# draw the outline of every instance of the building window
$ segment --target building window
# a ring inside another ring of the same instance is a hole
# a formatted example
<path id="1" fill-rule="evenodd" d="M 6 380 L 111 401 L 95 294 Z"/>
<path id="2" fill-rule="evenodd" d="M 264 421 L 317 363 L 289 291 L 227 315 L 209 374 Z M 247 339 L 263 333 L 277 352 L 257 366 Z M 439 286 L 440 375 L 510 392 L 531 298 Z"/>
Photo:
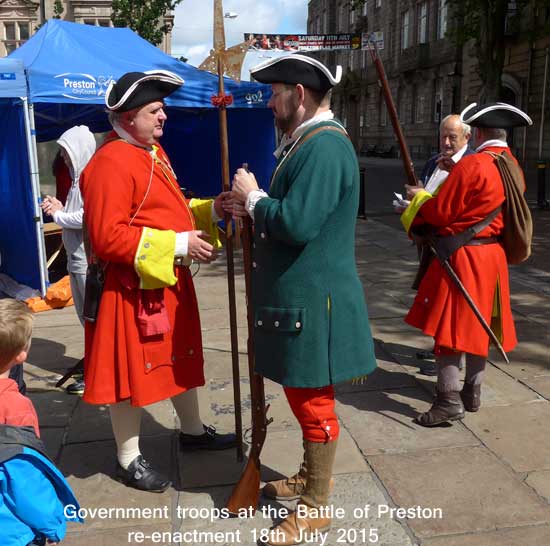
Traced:
<path id="1" fill-rule="evenodd" d="M 362 14 L 363 16 L 367 16 L 367 1 L 365 0 L 362 7 Z"/>
<path id="2" fill-rule="evenodd" d="M 410 18 L 409 11 L 405 11 L 407 12 L 402 13 L 401 20 L 401 50 L 405 50 L 410 46 L 409 37 L 409 28 Z"/>
<path id="3" fill-rule="evenodd" d="M 424 113 L 425 97 L 423 93 L 419 93 L 418 86 L 414 86 L 413 89 L 412 112 L 412 123 L 417 123 L 415 124 L 423 123 L 424 119 Z"/>
<path id="4" fill-rule="evenodd" d="M 417 42 L 420 44 L 427 43 L 427 24 L 428 20 L 427 15 L 427 1 L 424 1 L 417 5 L 417 23 L 418 27 L 417 38 Z"/>
<path id="5" fill-rule="evenodd" d="M 355 23 L 355 8 L 352 6 L 351 6 L 349 18 L 350 27 L 352 28 Z"/>
<path id="6" fill-rule="evenodd" d="M 4 23 L 4 38 L 3 42 L 6 50 L 6 54 L 10 53 L 25 42 L 29 37 L 29 23 L 27 22 L 8 21 Z"/>
<path id="7" fill-rule="evenodd" d="M 344 4 L 340 4 L 339 15 L 339 25 L 338 27 L 341 32 L 346 31 L 347 14 L 348 6 Z"/>
<path id="8" fill-rule="evenodd" d="M 443 104 L 443 79 L 439 78 L 434 81 L 434 122 L 438 123 L 442 120 Z"/>
<path id="9" fill-rule="evenodd" d="M 368 54 L 367 50 L 363 50 L 362 52 L 361 50 L 361 67 L 362 69 L 366 69 L 367 65 L 367 54 Z"/>
<path id="10" fill-rule="evenodd" d="M 323 34 L 327 34 L 328 30 L 327 21 L 327 13 L 326 9 L 323 13 L 322 32 Z"/>
<path id="11" fill-rule="evenodd" d="M 380 8 L 382 4 L 382 0 L 375 0 L 375 8 Z"/>
<path id="12" fill-rule="evenodd" d="M 381 93 L 380 92 L 379 107 L 379 114 L 380 126 L 385 127 L 387 124 L 387 109 L 383 94 Z"/>
<path id="13" fill-rule="evenodd" d="M 447 0 L 438 0 L 437 25 L 437 38 L 440 39 L 444 38 L 447 30 L 447 13 L 448 9 Z"/>
<path id="14" fill-rule="evenodd" d="M 360 117 L 359 121 L 360 123 L 360 136 L 363 136 L 364 134 L 364 125 L 365 119 L 364 114 L 361 114 Z"/>

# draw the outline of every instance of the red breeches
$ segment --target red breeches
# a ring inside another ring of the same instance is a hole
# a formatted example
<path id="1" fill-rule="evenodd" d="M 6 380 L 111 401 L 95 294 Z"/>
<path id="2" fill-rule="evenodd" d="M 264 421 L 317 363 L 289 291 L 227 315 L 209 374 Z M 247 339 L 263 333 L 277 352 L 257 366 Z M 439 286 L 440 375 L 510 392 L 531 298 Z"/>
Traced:
<path id="1" fill-rule="evenodd" d="M 339 425 L 337 417 L 334 410 L 335 406 L 334 387 L 331 385 L 321 388 L 305 388 L 283 387 L 290 406 L 302 429 L 304 439 L 313 442 L 323 443 L 336 440 L 339 434 Z"/>

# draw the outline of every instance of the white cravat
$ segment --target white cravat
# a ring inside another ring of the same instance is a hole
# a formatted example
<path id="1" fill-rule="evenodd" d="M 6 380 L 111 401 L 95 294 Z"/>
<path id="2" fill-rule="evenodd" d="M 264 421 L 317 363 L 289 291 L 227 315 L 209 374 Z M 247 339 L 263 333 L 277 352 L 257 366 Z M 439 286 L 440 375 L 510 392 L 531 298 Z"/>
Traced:
<path id="1" fill-rule="evenodd" d="M 425 189 L 428 192 L 433 195 L 439 186 L 445 181 L 449 174 L 449 172 L 445 170 L 441 169 L 437 166 L 426 184 Z M 466 151 L 467 149 L 467 144 L 451 157 L 454 163 L 458 163 Z"/>

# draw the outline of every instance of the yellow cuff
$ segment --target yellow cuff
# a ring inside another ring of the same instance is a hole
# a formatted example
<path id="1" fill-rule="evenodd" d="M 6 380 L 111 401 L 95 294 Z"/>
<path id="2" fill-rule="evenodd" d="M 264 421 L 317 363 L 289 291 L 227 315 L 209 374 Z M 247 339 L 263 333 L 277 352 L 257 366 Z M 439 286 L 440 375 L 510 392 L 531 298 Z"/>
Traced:
<path id="1" fill-rule="evenodd" d="M 209 242 L 217 249 L 221 248 L 222 244 L 219 237 L 219 232 L 216 223 L 213 219 L 212 213 L 213 199 L 196 199 L 194 198 L 190 201 L 189 206 L 194 216 L 197 229 L 201 230 L 209 234 L 210 238 Z"/>
<path id="2" fill-rule="evenodd" d="M 417 192 L 411 202 L 402 214 L 400 219 L 407 233 L 409 233 L 410 228 L 419 210 L 424 203 L 433 197 L 430 193 L 423 189 Z"/>
<path id="3" fill-rule="evenodd" d="M 154 289 L 168 286 L 172 286 L 177 282 L 177 278 L 174 274 L 174 258 L 176 234 L 173 230 L 159 230 L 147 227 L 144 227 L 134 260 L 134 268 L 140 279 L 140 289 Z"/>

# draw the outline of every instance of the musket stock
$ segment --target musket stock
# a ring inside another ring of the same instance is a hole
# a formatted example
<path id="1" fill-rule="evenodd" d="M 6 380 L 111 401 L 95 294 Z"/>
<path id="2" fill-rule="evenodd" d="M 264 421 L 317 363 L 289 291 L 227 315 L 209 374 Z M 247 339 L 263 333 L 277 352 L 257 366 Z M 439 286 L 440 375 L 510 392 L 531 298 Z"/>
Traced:
<path id="1" fill-rule="evenodd" d="M 257 507 L 259 496 L 260 474 L 260 454 L 265 441 L 268 424 L 272 421 L 267 419 L 268 406 L 266 406 L 263 378 L 254 371 L 255 358 L 254 337 L 254 313 L 251 286 L 252 256 L 252 221 L 248 215 L 243 219 L 242 240 L 246 294 L 248 337 L 247 343 L 251 398 L 252 430 L 252 443 L 247 464 L 238 482 L 234 488 L 227 504 L 230 514 L 239 515 L 239 511 L 246 509 L 248 514 L 253 515 Z M 243 168 L 247 168 L 246 163 Z"/>

